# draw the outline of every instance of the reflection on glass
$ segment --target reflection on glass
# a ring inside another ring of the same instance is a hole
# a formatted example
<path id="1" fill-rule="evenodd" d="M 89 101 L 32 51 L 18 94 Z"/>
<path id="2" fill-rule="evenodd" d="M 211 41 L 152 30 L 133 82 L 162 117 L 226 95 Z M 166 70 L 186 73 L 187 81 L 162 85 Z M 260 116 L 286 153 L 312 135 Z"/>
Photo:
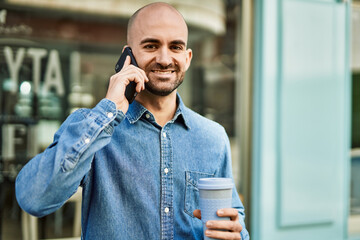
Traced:
<path id="1" fill-rule="evenodd" d="M 68 5 L 58 8 L 52 4 L 38 8 L 28 5 L 27 1 L 6 1 L 0 3 L 0 134 L 1 140 L 0 157 L 0 185 L 6 200 L 0 208 L 0 225 L 2 239 L 22 239 L 22 232 L 18 230 L 21 225 L 21 212 L 14 199 L 13 185 L 16 174 L 29 159 L 46 148 L 52 142 L 55 131 L 70 113 L 79 108 L 91 108 L 105 96 L 110 76 L 114 74 L 114 66 L 126 41 L 126 29 L 128 13 L 118 16 L 103 14 L 84 13 L 81 9 L 70 11 L 66 10 Z M 185 103 L 202 114 L 221 123 L 230 136 L 234 136 L 234 119 L 235 25 L 238 3 L 234 1 L 226 1 L 225 9 L 222 8 L 224 1 L 218 1 L 220 7 L 211 10 L 201 9 L 201 1 L 192 3 L 214 21 L 199 20 L 199 25 L 190 24 L 189 35 L 189 47 L 193 49 L 196 56 L 188 72 L 184 83 L 179 90 Z M 71 236 L 72 223 L 74 206 L 70 204 L 61 211 L 39 220 L 38 238 L 66 237 Z M 192 7 L 188 9 L 191 14 L 199 10 Z M 191 22 L 196 22 L 196 18 L 191 18 Z M 213 16 L 214 10 L 219 15 Z"/>
<path id="2" fill-rule="evenodd" d="M 360 236 L 360 90 L 359 92 L 360 84 L 360 1 L 354 0 L 352 6 L 352 44 L 351 46 L 352 50 L 351 54 L 352 58 L 351 64 L 352 68 L 352 120 L 351 128 L 352 126 L 352 136 L 351 143 L 352 147 L 350 168 L 351 166 L 350 195 L 350 208 L 349 221 L 348 223 L 350 236 Z"/>

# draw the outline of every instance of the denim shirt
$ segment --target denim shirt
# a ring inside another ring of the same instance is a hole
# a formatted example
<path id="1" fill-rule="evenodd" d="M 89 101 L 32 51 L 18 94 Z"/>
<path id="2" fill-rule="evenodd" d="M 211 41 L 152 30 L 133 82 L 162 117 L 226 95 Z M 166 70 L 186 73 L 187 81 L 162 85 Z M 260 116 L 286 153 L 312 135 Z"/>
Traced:
<path id="1" fill-rule="evenodd" d="M 56 133 L 53 142 L 44 152 L 39 154 L 26 164 L 19 174 L 16 181 L 16 196 L 19 204 L 26 212 L 39 217 L 52 213 L 63 205 L 76 191 L 80 185 L 83 189 L 82 212 L 82 239 L 203 239 L 202 221 L 193 216 L 193 211 L 199 208 L 199 191 L 197 187 L 198 179 L 204 177 L 232 177 L 230 149 L 228 138 L 224 130 L 220 125 L 201 116 L 185 107 L 178 95 L 178 107 L 173 119 L 163 127 L 159 126 L 151 112 L 135 101 L 130 106 L 126 115 L 117 109 L 114 103 L 106 99 L 101 100 L 94 109 L 81 109 L 71 114 Z M 232 204 L 239 212 L 240 222 L 243 227 L 241 234 L 242 239 L 250 239 L 244 223 L 244 209 L 234 186 Z"/>

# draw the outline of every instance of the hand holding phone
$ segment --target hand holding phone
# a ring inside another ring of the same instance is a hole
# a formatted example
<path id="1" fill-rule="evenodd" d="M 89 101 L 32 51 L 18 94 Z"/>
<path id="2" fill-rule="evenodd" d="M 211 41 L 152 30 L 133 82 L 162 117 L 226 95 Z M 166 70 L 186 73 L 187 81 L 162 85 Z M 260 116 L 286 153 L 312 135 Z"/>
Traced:
<path id="1" fill-rule="evenodd" d="M 116 73 L 120 71 L 123 67 L 124 64 L 127 57 L 128 56 L 130 56 L 131 62 L 131 64 L 137 67 L 139 67 L 138 66 L 135 59 L 133 55 L 130 47 L 126 47 L 124 50 L 115 66 L 115 71 Z M 137 94 L 136 89 L 136 82 L 132 81 L 126 86 L 125 92 L 125 96 L 129 103 L 130 104 L 132 103 L 135 98 Z"/>
<path id="2" fill-rule="evenodd" d="M 129 104 L 132 103 L 137 93 L 145 90 L 145 83 L 149 81 L 148 77 L 146 75 L 145 71 L 137 66 L 135 59 L 131 52 L 131 48 L 124 48 L 123 52 L 116 65 L 115 64 L 115 69 L 116 73 L 110 77 L 109 84 L 105 98 L 115 103 L 117 109 L 122 111 L 125 115 L 129 107 Z"/>

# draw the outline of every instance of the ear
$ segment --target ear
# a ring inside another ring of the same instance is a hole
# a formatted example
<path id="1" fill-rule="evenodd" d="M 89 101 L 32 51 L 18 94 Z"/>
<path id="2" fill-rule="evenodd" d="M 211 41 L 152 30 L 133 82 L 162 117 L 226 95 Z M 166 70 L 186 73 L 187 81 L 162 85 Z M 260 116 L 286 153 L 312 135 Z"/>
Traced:
<path id="1" fill-rule="evenodd" d="M 125 48 L 130 46 L 128 45 L 124 45 L 123 50 L 122 48 L 122 52 L 124 52 Z"/>
<path id="2" fill-rule="evenodd" d="M 192 51 L 191 49 L 187 49 L 186 52 L 186 59 L 185 68 L 186 72 L 187 70 L 190 66 L 192 58 Z"/>

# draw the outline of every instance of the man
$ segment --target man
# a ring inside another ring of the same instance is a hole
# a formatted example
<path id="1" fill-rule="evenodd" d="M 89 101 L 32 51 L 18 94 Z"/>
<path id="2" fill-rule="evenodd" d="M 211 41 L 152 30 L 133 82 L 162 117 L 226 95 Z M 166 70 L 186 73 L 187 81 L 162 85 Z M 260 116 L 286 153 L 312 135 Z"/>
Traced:
<path id="1" fill-rule="evenodd" d="M 188 34 L 187 25 L 178 11 L 166 3 L 153 3 L 138 10 L 129 21 L 127 43 L 131 47 L 139 67 L 132 66 L 128 57 L 121 71 L 111 77 L 106 97 L 92 109 L 81 109 L 70 115 L 55 134 L 54 141 L 47 149 L 29 162 L 18 175 L 16 183 L 16 195 L 20 206 L 26 211 L 36 216 L 44 216 L 56 210 L 82 185 L 83 191 L 82 216 L 82 239 L 202 239 L 201 212 L 197 210 L 199 195 L 196 182 L 203 177 L 231 177 L 231 166 L 229 142 L 223 127 L 206 119 L 186 108 L 176 90 L 183 80 L 192 58 L 192 51 L 186 47 Z M 213 238 L 226 239 L 249 239 L 244 223 L 244 210 L 234 187 L 232 204 L 233 208 L 219 210 L 218 215 L 222 217 L 231 217 L 230 221 L 208 221 L 206 235 Z M 138 95 L 130 106 L 124 95 L 125 88 L 131 81 L 135 82 Z"/>

